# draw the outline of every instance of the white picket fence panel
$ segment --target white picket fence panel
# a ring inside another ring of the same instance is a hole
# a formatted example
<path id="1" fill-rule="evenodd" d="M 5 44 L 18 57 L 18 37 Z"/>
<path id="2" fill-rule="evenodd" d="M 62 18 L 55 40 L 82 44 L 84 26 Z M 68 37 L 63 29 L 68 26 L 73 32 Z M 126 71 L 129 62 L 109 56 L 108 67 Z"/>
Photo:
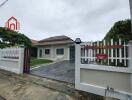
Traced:
<path id="1" fill-rule="evenodd" d="M 123 100 L 127 100 L 132 99 L 132 41 L 127 42 L 129 43 L 123 41 L 120 39 L 117 41 L 116 42 L 112 39 L 108 42 L 104 40 L 101 44 L 98 40 L 98 42 L 84 42 L 80 44 L 76 44 L 76 51 L 75 56 L 76 54 L 75 63 L 75 87 L 76 89 L 92 93 L 103 96 L 105 96 L 117 98 Z M 107 85 L 109 88 L 114 90 L 107 90 Z"/>

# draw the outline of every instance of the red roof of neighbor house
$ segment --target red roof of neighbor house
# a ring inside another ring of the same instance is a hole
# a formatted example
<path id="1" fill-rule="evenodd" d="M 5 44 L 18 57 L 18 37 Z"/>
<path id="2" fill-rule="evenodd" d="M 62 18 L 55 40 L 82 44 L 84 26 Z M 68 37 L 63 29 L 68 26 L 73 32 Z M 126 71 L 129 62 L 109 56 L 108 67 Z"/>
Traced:
<path id="1" fill-rule="evenodd" d="M 67 44 L 74 43 L 74 41 L 70 38 L 64 35 L 60 36 L 51 37 L 38 41 L 39 42 L 33 45 L 39 46 L 48 45 L 54 45 L 63 44 Z"/>

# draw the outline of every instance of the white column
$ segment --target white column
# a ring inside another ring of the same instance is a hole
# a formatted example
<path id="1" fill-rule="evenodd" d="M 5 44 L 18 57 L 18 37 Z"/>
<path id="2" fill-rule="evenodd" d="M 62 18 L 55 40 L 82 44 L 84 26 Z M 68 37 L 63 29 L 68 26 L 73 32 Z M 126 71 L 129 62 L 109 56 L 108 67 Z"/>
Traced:
<path id="1" fill-rule="evenodd" d="M 37 59 L 41 58 L 39 57 L 40 51 L 39 47 L 38 49 L 37 47 Z"/>
<path id="2" fill-rule="evenodd" d="M 18 49 L 19 53 L 19 58 L 18 65 L 19 69 L 18 67 L 19 71 L 18 73 L 20 73 L 18 74 L 23 73 L 23 69 L 24 65 L 23 66 L 24 62 L 24 48 L 20 48 Z"/>
<path id="3" fill-rule="evenodd" d="M 131 72 L 132 73 L 132 45 L 132 41 L 129 41 L 129 58 L 130 58 L 129 62 L 129 66 L 127 67 L 129 67 Z M 131 85 L 131 93 L 132 91 L 132 74 L 131 73 L 131 81 L 130 79 L 131 84 L 130 82 Z M 131 96 L 131 98 L 132 98 L 132 97 Z"/>
<path id="4" fill-rule="evenodd" d="M 129 62 L 129 66 L 128 66 L 131 70 L 132 73 L 132 41 L 129 41 L 129 58 L 130 58 Z"/>
<path id="5" fill-rule="evenodd" d="M 54 59 L 55 57 L 54 58 L 55 53 L 54 55 L 55 51 L 53 46 L 51 46 L 50 49 L 50 59 L 52 60 L 56 60 Z"/>
<path id="6" fill-rule="evenodd" d="M 70 60 L 70 46 L 68 46 L 68 54 L 67 52 L 68 56 L 67 54 L 67 59 Z"/>
<path id="7" fill-rule="evenodd" d="M 75 88 L 78 89 L 79 89 L 80 79 L 80 63 L 81 65 L 80 59 L 81 55 L 80 54 L 80 48 L 81 48 L 80 44 L 75 44 L 75 56 L 76 54 L 75 59 Z"/>

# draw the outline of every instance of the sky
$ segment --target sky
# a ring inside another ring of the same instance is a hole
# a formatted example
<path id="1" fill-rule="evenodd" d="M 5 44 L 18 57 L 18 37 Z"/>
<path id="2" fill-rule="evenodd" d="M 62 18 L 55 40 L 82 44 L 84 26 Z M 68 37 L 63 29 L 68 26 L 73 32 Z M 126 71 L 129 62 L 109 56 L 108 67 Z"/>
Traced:
<path id="1" fill-rule="evenodd" d="M 15 16 L 21 24 L 19 33 L 20 32 L 32 39 L 39 40 L 50 37 L 55 36 L 64 35 L 68 36 L 74 40 L 76 39 L 74 38 L 80 38 L 84 41 L 92 41 L 99 40 L 103 39 L 106 34 L 110 29 L 116 21 L 122 20 L 130 18 L 130 13 L 129 0 L 8 0 L 8 1 L 4 6 L 0 8 L 0 27 L 4 27 L 5 23 L 11 16 Z M 6 0 L 0 0 L 0 4 L 4 1 Z"/>

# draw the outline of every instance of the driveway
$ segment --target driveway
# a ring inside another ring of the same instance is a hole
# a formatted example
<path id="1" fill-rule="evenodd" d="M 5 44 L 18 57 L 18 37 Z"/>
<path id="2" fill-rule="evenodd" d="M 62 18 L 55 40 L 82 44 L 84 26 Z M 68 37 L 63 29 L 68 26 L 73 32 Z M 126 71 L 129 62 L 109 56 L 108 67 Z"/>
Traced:
<path id="1" fill-rule="evenodd" d="M 31 74 L 39 76 L 53 79 L 66 82 L 73 83 L 74 83 L 75 79 L 75 63 L 72 63 L 68 61 L 63 61 L 59 62 L 56 62 L 56 63 L 45 66 L 44 66 L 31 70 L 30 74 L 31 72 Z"/>

